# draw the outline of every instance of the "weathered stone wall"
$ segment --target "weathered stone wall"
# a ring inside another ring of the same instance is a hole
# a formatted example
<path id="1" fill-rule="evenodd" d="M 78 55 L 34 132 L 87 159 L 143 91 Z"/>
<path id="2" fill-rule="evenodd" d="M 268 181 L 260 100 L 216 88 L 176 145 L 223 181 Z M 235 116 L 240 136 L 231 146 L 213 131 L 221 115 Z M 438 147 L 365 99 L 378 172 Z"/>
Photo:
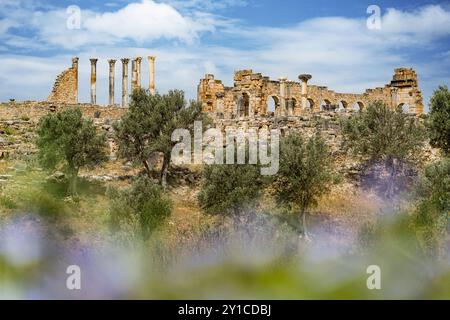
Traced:
<path id="1" fill-rule="evenodd" d="M 271 80 L 259 73 L 255 73 L 251 70 L 243 70 L 235 72 L 233 87 L 226 87 L 220 80 L 216 80 L 210 73 L 200 80 L 198 88 L 198 100 L 203 104 L 203 110 L 214 117 L 230 119 L 235 118 L 248 118 L 274 116 L 299 116 L 307 113 L 334 110 L 346 111 L 357 110 L 365 107 L 373 101 L 381 101 L 392 108 L 407 106 L 407 112 L 414 114 L 423 114 L 423 101 L 416 74 L 413 69 L 400 68 L 395 70 L 393 80 L 383 88 L 368 89 L 361 94 L 338 93 L 322 86 L 308 85 L 307 81 L 312 77 L 308 75 L 300 75 L 300 82 L 290 81 L 282 77 L 277 81 Z M 275 108 L 272 112 L 268 110 L 269 101 L 273 99 Z"/>
<path id="2" fill-rule="evenodd" d="M 21 157 L 19 156 L 30 154 L 35 152 L 35 146 L 33 142 L 36 127 L 40 118 L 51 112 L 57 112 L 70 107 L 79 107 L 85 117 L 91 118 L 96 126 L 101 130 L 105 131 L 109 142 L 112 154 L 114 154 L 115 146 L 113 142 L 112 123 L 116 120 L 120 119 L 127 109 L 114 107 L 105 107 L 88 104 L 58 104 L 47 102 L 26 101 L 19 103 L 0 103 L 0 158 L 9 157 Z"/>
<path id="3" fill-rule="evenodd" d="M 62 72 L 56 79 L 51 93 L 47 100 L 47 101 L 55 103 L 78 103 L 78 58 L 72 58 L 72 67 Z"/>

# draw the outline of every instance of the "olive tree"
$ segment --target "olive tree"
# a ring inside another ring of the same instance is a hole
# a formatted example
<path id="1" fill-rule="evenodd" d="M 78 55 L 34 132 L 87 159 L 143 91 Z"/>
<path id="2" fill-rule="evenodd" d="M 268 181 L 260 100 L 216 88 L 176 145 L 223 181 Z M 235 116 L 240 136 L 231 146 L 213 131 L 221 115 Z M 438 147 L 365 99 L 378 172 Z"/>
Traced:
<path id="1" fill-rule="evenodd" d="M 305 238 L 309 240 L 306 217 L 308 210 L 317 204 L 318 199 L 328 192 L 333 181 L 332 168 L 332 161 L 330 155 L 330 151 L 324 140 L 319 135 L 315 135 L 308 139 L 298 133 L 294 133 L 285 138 L 281 141 L 280 156 L 280 168 L 272 186 L 276 201 L 280 204 L 286 206 L 293 212 L 298 214 L 300 224 L 302 225 L 302 233 Z"/>
<path id="2" fill-rule="evenodd" d="M 107 160 L 107 148 L 105 134 L 99 134 L 92 120 L 83 118 L 79 108 L 72 108 L 56 113 L 51 113 L 41 118 L 38 125 L 36 143 L 38 150 L 38 160 L 43 167 L 50 170 L 61 169 L 66 172 L 70 179 L 69 190 L 71 194 L 76 194 L 76 187 L 79 170 L 84 167 L 92 168 Z"/>

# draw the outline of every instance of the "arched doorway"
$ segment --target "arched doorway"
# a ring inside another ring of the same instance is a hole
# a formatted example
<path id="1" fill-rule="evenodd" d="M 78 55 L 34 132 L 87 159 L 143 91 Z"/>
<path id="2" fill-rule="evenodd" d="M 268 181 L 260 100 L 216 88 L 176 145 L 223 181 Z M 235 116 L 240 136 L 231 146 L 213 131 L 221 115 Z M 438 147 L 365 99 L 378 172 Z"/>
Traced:
<path id="1" fill-rule="evenodd" d="M 407 114 L 408 113 L 410 112 L 410 108 L 408 104 L 406 103 L 401 103 L 397 108 L 402 110 L 402 112 Z"/>
<path id="2" fill-rule="evenodd" d="M 346 101 L 342 100 L 340 100 L 338 106 L 337 111 L 342 112 L 343 112 L 347 109 L 348 105 L 348 103 Z"/>
<path id="3" fill-rule="evenodd" d="M 247 117 L 249 116 L 250 108 L 250 98 L 248 93 L 242 93 L 242 94 L 238 99 L 237 103 L 237 107 L 238 117 Z"/>
<path id="4" fill-rule="evenodd" d="M 270 116 L 274 116 L 279 106 L 279 100 L 277 96 L 269 96 L 267 100 L 267 115 Z"/>
<path id="5" fill-rule="evenodd" d="M 315 104 L 313 100 L 309 98 L 307 99 L 306 108 L 311 111 L 314 109 Z"/>
<path id="6" fill-rule="evenodd" d="M 294 98 L 292 98 L 288 100 L 288 115 L 292 116 L 295 115 L 295 111 L 297 107 L 297 100 Z"/>
<path id="7" fill-rule="evenodd" d="M 352 107 L 353 110 L 356 111 L 362 111 L 364 108 L 364 104 L 362 102 L 358 101 L 354 103 Z"/>
<path id="8" fill-rule="evenodd" d="M 323 100 L 322 101 L 320 105 L 320 110 L 323 111 L 330 111 L 331 109 L 331 102 L 329 100 L 325 99 Z"/>

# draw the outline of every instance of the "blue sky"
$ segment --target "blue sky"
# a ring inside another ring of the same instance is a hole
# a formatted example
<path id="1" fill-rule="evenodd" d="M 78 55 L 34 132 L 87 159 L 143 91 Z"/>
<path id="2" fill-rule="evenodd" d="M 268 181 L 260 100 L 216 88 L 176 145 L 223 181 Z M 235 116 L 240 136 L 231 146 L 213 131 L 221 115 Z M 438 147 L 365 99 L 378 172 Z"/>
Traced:
<path id="1" fill-rule="evenodd" d="M 255 0 L 199 0 L 79 1 L 1 0 L 0 6 L 0 102 L 13 98 L 19 100 L 42 100 L 47 98 L 57 74 L 70 65 L 70 57 L 80 56 L 80 101 L 89 102 L 89 57 L 99 58 L 97 93 L 99 104 L 107 103 L 107 59 L 114 58 L 157 55 L 156 78 L 157 89 L 162 92 L 175 88 L 184 89 L 189 98 L 195 98 L 198 81 L 206 73 L 213 73 L 227 85 L 232 85 L 233 71 L 239 69 L 252 69 L 274 78 L 285 76 L 294 81 L 300 73 L 310 73 L 314 76 L 310 83 L 323 85 L 340 92 L 361 92 L 366 88 L 381 86 L 389 82 L 396 67 L 413 67 L 419 73 L 419 81 L 426 103 L 436 86 L 450 83 L 450 1 L 417 0 L 395 1 Z M 368 5 L 378 5 L 381 10 L 381 28 L 373 31 L 366 26 Z M 67 22 L 72 17 L 67 8 L 74 5 L 80 8 L 80 28 L 67 28 Z M 143 62 L 143 86 L 148 84 L 147 63 Z M 116 102 L 120 95 L 120 81 L 116 81 Z M 120 80 L 120 62 L 116 66 L 116 78 Z"/>

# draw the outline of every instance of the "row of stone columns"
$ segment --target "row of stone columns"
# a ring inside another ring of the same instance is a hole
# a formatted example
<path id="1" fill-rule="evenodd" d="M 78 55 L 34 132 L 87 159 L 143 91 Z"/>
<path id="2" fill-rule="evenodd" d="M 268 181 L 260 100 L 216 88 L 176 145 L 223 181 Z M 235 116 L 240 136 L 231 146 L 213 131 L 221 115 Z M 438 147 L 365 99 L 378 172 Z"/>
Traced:
<path id="1" fill-rule="evenodd" d="M 121 59 L 122 65 L 122 107 L 128 107 L 128 64 L 130 59 L 126 58 Z M 132 77 L 131 84 L 132 90 L 141 87 L 141 66 L 142 58 L 138 57 L 132 60 Z M 109 99 L 108 101 L 109 105 L 114 105 L 115 85 L 115 64 L 117 60 L 111 59 L 108 60 L 109 66 Z M 97 63 L 98 59 L 93 58 L 90 59 L 91 65 L 91 79 L 90 86 L 91 104 L 96 104 L 96 85 Z M 152 56 L 148 56 L 149 68 L 149 90 L 151 94 L 155 94 L 155 61 L 156 57 Z"/>

